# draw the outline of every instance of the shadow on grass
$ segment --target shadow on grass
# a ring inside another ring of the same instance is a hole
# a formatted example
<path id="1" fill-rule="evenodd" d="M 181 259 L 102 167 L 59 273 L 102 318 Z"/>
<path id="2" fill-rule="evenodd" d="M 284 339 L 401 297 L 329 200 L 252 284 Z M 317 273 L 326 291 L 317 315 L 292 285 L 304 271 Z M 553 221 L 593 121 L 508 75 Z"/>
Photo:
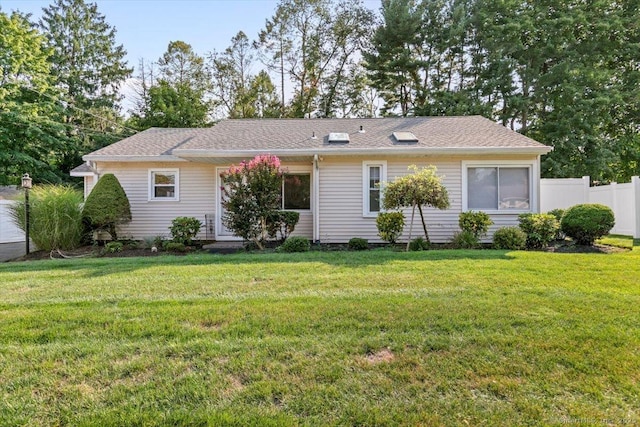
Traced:
<path id="1" fill-rule="evenodd" d="M 84 271 L 86 277 L 98 277 L 112 274 L 133 273 L 143 274 L 141 270 L 149 268 L 187 266 L 218 265 L 232 264 L 238 266 L 268 263 L 320 263 L 340 267 L 360 268 L 401 261 L 416 261 L 433 262 L 457 260 L 511 260 L 515 258 L 508 251 L 488 250 L 434 250 L 418 252 L 403 252 L 381 249 L 366 251 L 312 251 L 304 253 L 240 253 L 225 255 L 201 253 L 184 256 L 132 257 L 114 258 L 91 258 L 71 260 L 48 260 L 8 263 L 0 266 L 0 274 L 48 271 Z"/>

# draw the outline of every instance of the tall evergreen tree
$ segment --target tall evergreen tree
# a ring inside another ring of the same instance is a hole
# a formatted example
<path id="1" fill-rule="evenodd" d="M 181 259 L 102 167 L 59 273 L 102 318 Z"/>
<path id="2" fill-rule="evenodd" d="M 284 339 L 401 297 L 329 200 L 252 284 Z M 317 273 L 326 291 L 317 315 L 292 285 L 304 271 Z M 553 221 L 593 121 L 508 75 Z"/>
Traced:
<path id="1" fill-rule="evenodd" d="M 115 29 L 108 24 L 95 3 L 87 3 L 83 0 L 56 0 L 53 4 L 43 10 L 40 26 L 46 36 L 53 53 L 51 57 L 51 71 L 56 80 L 56 84 L 63 92 L 63 96 L 66 106 L 64 122 L 68 125 L 68 136 L 73 143 L 68 145 L 63 168 L 69 169 L 80 163 L 83 154 L 119 139 L 113 133 L 119 131 L 119 108 L 118 103 L 121 99 L 119 88 L 132 72 L 124 59 L 126 52 L 122 45 L 117 44 L 115 38 Z"/>

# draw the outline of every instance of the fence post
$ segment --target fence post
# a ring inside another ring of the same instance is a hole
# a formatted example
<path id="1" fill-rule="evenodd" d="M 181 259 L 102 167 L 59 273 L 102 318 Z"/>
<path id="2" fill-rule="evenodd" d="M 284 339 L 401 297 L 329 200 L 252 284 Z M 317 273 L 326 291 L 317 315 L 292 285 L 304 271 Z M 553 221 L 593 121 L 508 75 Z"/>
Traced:
<path id="1" fill-rule="evenodd" d="M 634 223 L 633 238 L 640 238 L 640 176 L 633 176 L 631 179 L 633 191 L 633 195 L 634 201 L 633 206 L 634 212 L 633 212 L 635 220 Z"/>
<path id="2" fill-rule="evenodd" d="M 590 203 L 590 177 L 588 176 L 584 176 L 582 177 L 583 185 L 583 204 Z"/>

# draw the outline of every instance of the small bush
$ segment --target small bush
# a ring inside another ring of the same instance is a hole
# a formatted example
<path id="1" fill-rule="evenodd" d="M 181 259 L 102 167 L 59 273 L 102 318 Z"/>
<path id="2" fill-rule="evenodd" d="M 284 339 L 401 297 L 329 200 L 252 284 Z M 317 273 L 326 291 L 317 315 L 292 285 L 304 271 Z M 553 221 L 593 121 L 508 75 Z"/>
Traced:
<path id="1" fill-rule="evenodd" d="M 558 224 L 561 224 L 561 221 L 565 211 L 564 209 L 554 209 L 548 212 L 548 214 L 550 214 L 554 216 L 558 222 Z M 558 240 L 562 240 L 565 238 L 565 234 L 562 230 L 561 225 L 557 230 L 555 239 Z"/>
<path id="2" fill-rule="evenodd" d="M 562 218 L 561 226 L 563 232 L 568 236 L 575 240 L 577 244 L 584 245 L 592 245 L 595 240 L 603 236 L 608 234 L 615 224 L 615 219 L 613 211 L 609 207 L 599 204 L 581 204 L 570 207 L 566 210 Z"/>
<path id="3" fill-rule="evenodd" d="M 172 225 L 169 227 L 173 242 L 182 243 L 187 246 L 192 244 L 192 241 L 196 236 L 202 226 L 202 222 L 194 217 L 177 217 L 172 221 Z"/>
<path id="4" fill-rule="evenodd" d="M 394 244 L 402 233 L 404 225 L 404 214 L 401 212 L 380 212 L 376 219 L 376 223 L 378 231 L 378 235 L 385 241 Z"/>
<path id="5" fill-rule="evenodd" d="M 267 220 L 267 231 L 269 238 L 274 239 L 279 235 L 282 242 L 284 242 L 290 235 L 294 231 L 295 227 L 299 221 L 300 213 L 293 211 L 283 211 L 274 211 L 269 213 Z"/>
<path id="6" fill-rule="evenodd" d="M 519 215 L 519 221 L 521 230 L 526 234 L 526 246 L 530 249 L 540 249 L 545 248 L 555 239 L 559 224 L 555 217 L 550 214 L 539 214 L 527 213 Z"/>
<path id="7" fill-rule="evenodd" d="M 179 242 L 168 241 L 164 242 L 164 250 L 170 252 L 186 252 L 187 248 L 185 244 L 180 242 Z"/>
<path id="8" fill-rule="evenodd" d="M 90 231 L 104 231 L 108 232 L 113 240 L 117 240 L 117 226 L 131 221 L 130 203 L 125 192 L 117 178 L 112 174 L 104 174 L 98 181 L 85 201 L 82 212 L 83 220 L 87 225 Z"/>
<path id="9" fill-rule="evenodd" d="M 355 237 L 351 239 L 350 239 L 348 243 L 348 247 L 350 250 L 354 250 L 358 251 L 363 250 L 367 250 L 368 248 L 368 241 L 369 240 L 361 238 Z"/>
<path id="10" fill-rule="evenodd" d="M 464 249 L 471 249 L 479 247 L 479 240 L 477 236 L 472 232 L 468 230 L 464 230 L 455 234 L 452 240 L 452 244 L 457 248 Z"/>
<path id="11" fill-rule="evenodd" d="M 110 241 L 112 242 L 108 242 L 105 246 L 105 252 L 108 253 L 115 253 L 122 252 L 124 245 L 122 242 L 116 241 Z"/>
<path id="12" fill-rule="evenodd" d="M 310 243 L 308 239 L 304 237 L 300 236 L 289 236 L 284 242 L 278 249 L 278 251 L 283 252 L 289 253 L 298 252 L 306 252 L 310 250 Z"/>
<path id="13" fill-rule="evenodd" d="M 414 239 L 410 242 L 408 247 L 410 252 L 411 251 L 419 251 L 428 250 L 430 246 L 429 242 L 427 242 L 423 237 L 419 237 Z"/>
<path id="14" fill-rule="evenodd" d="M 152 241 L 152 246 L 154 246 L 158 249 L 164 248 L 165 240 L 164 236 L 158 235 L 159 236 L 155 236 Z"/>
<path id="15" fill-rule="evenodd" d="M 497 230 L 496 231 L 493 236 L 493 245 L 494 249 L 515 250 L 520 250 L 525 248 L 526 246 L 527 235 L 518 227 L 504 227 Z"/>
<path id="16" fill-rule="evenodd" d="M 494 224 L 489 215 L 484 212 L 479 212 L 470 211 L 466 212 L 459 213 L 459 225 L 463 233 L 475 236 L 477 242 L 487 234 L 489 227 Z M 462 239 L 469 240 L 466 236 Z"/>

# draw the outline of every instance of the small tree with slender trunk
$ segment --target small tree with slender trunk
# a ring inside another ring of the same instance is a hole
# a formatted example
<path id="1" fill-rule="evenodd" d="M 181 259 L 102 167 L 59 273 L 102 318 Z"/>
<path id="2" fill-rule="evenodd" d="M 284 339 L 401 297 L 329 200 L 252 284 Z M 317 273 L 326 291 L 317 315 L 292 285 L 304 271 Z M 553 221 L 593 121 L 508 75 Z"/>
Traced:
<path id="1" fill-rule="evenodd" d="M 383 205 L 385 209 L 402 209 L 412 207 L 412 213 L 409 234 L 409 243 L 411 239 L 414 217 L 416 207 L 418 208 L 426 241 L 430 243 L 424 215 L 423 207 L 434 207 L 443 210 L 449 208 L 449 202 L 448 193 L 445 187 L 442 183 L 442 177 L 437 175 L 437 170 L 435 166 L 430 166 L 419 169 L 416 165 L 412 165 L 408 168 L 412 173 L 399 178 L 387 184 L 383 188 Z"/>

